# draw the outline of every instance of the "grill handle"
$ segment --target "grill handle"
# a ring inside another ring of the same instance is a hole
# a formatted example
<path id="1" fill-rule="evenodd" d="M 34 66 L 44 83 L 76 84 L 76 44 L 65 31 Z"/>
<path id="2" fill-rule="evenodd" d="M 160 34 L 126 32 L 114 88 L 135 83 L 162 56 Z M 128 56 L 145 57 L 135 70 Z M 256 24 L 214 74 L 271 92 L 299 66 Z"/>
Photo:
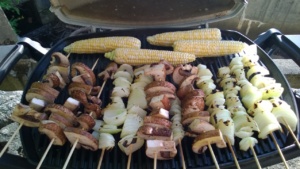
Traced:
<path id="1" fill-rule="evenodd" d="M 300 48 L 296 44 L 300 45 L 300 35 L 283 35 L 279 30 L 272 28 L 267 31 L 259 35 L 257 39 L 254 40 L 255 43 L 263 49 L 271 56 L 273 52 L 274 52 L 276 48 L 280 48 L 283 51 L 300 66 Z"/>
<path id="2" fill-rule="evenodd" d="M 1 50 L 0 57 L 0 84 L 1 84 L 6 76 L 17 62 L 23 57 L 25 56 L 29 56 L 33 59 L 37 61 L 39 61 L 48 51 L 48 50 L 42 47 L 38 42 L 34 41 L 29 38 L 23 37 L 25 38 L 20 38 L 17 44 L 13 45 L 0 46 L 0 52 Z"/>

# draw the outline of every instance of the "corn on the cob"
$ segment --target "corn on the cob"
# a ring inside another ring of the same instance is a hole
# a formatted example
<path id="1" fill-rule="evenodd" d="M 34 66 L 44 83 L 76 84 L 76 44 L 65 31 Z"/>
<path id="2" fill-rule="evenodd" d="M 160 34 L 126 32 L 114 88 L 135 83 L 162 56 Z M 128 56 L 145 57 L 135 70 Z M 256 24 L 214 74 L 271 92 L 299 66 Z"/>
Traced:
<path id="1" fill-rule="evenodd" d="M 158 34 L 151 36 L 147 37 L 147 40 L 150 44 L 160 46 L 172 46 L 175 41 L 182 40 L 221 40 L 221 32 L 219 29 L 215 28 L 207 28 L 205 29 L 201 29 L 185 31 L 169 32 Z"/>
<path id="2" fill-rule="evenodd" d="M 242 42 L 236 41 L 231 41 L 227 40 L 222 41 L 202 40 L 182 40 L 180 41 L 176 41 L 174 44 L 174 51 L 186 52 L 189 53 L 194 54 L 198 57 L 205 57 L 222 56 L 241 52 L 247 45 L 247 44 Z"/>
<path id="3" fill-rule="evenodd" d="M 156 63 L 162 60 L 168 61 L 170 63 L 174 65 L 182 64 L 194 61 L 195 59 L 195 55 L 187 53 L 160 50 L 142 49 L 122 48 L 118 48 L 111 52 L 105 53 L 105 57 L 115 61 L 117 63 L 122 64 L 126 63 L 134 66 L 139 65 Z"/>
<path id="4" fill-rule="evenodd" d="M 64 48 L 64 51 L 68 53 L 102 53 L 109 52 L 117 48 L 123 48 L 121 47 L 128 48 L 140 48 L 141 46 L 141 41 L 138 39 L 134 37 L 130 37 L 124 36 L 125 37 L 120 36 L 117 36 L 113 37 L 108 37 L 94 38 L 82 40 L 77 41 L 69 45 Z"/>

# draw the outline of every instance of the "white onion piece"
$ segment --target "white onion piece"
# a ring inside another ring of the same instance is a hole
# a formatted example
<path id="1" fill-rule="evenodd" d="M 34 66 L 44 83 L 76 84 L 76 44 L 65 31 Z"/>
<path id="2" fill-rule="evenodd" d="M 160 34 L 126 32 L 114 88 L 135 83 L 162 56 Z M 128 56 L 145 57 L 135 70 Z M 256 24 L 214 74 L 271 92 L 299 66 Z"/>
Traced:
<path id="1" fill-rule="evenodd" d="M 46 102 L 43 100 L 36 98 L 34 98 L 30 101 L 29 106 L 30 107 L 35 110 L 37 111 L 41 111 L 46 105 Z"/>
<path id="2" fill-rule="evenodd" d="M 107 133 L 100 133 L 99 140 L 99 149 L 107 149 L 105 150 L 112 149 L 115 145 L 115 140 L 113 136 L 111 134 Z"/>
<path id="3" fill-rule="evenodd" d="M 97 120 L 96 118 L 95 123 L 95 124 L 93 128 L 91 128 L 95 131 L 99 131 L 100 128 L 104 125 L 104 121 L 100 120 Z"/>
<path id="4" fill-rule="evenodd" d="M 113 82 L 114 85 L 120 87 L 124 87 L 129 88 L 131 84 L 126 78 L 122 77 L 117 77 Z"/>
<path id="5" fill-rule="evenodd" d="M 244 58 L 240 57 L 234 57 L 231 61 L 229 65 L 229 69 L 230 68 L 235 65 L 243 65 L 242 59 Z"/>
<path id="6" fill-rule="evenodd" d="M 131 92 L 129 96 L 128 101 L 127 108 L 131 108 L 133 106 L 138 106 L 143 109 L 146 109 L 148 107 L 147 104 L 146 95 L 143 89 L 136 89 L 132 91 Z"/>
<path id="7" fill-rule="evenodd" d="M 261 100 L 257 102 L 256 102 L 248 108 L 248 113 L 254 116 L 255 116 L 256 113 L 269 112 L 271 112 L 273 108 L 273 106 L 270 100 Z"/>
<path id="8" fill-rule="evenodd" d="M 279 122 L 287 127 L 288 124 L 294 132 L 295 131 L 297 127 L 298 119 L 295 113 L 285 101 L 278 99 L 272 99 L 271 101 L 274 106 L 271 112 L 273 113 Z M 285 122 L 286 120 L 286 124 Z"/>
<path id="9" fill-rule="evenodd" d="M 208 95 L 207 96 L 205 99 L 205 104 L 208 106 L 212 104 L 210 103 L 214 102 L 212 101 L 218 98 L 224 98 L 224 93 L 221 91 L 217 91 L 219 92 L 212 93 Z"/>
<path id="10" fill-rule="evenodd" d="M 132 91 L 136 89 L 142 89 L 143 90 L 147 84 L 146 82 L 136 82 L 132 84 L 130 88 L 131 92 Z"/>
<path id="11" fill-rule="evenodd" d="M 230 142 L 229 144 L 234 145 L 234 123 L 231 119 L 223 120 L 223 119 L 219 121 L 218 122 L 216 126 L 216 128 L 220 129 L 223 135 L 223 136 L 228 138 Z"/>
<path id="12" fill-rule="evenodd" d="M 127 72 L 133 77 L 134 75 L 133 71 L 133 67 L 131 65 L 127 64 L 124 64 L 120 65 L 120 66 L 117 70 L 116 72 L 122 71 Z"/>
<path id="13" fill-rule="evenodd" d="M 271 85 L 270 85 L 263 88 L 259 89 L 262 93 L 262 99 L 278 98 L 281 96 L 284 90 L 283 86 L 282 88 L 280 83 L 276 83 Z"/>
<path id="14" fill-rule="evenodd" d="M 230 68 L 228 67 L 222 67 L 218 69 L 218 72 L 217 77 L 220 78 L 224 78 L 225 76 L 230 74 Z"/>
<path id="15" fill-rule="evenodd" d="M 135 78 L 134 82 L 145 82 L 147 84 L 151 83 L 153 81 L 153 77 L 151 76 L 146 75 L 142 74 L 139 75 Z M 149 66 L 150 68 L 150 65 Z"/>
<path id="16" fill-rule="evenodd" d="M 276 118 L 271 112 L 264 112 L 262 113 L 256 113 L 253 119 L 255 120 L 260 130 L 260 132 L 258 136 L 258 138 L 264 139 L 267 138 L 267 135 L 276 130 L 280 130 L 281 128 L 281 127 Z"/>
<path id="17" fill-rule="evenodd" d="M 92 132 L 92 136 L 98 140 L 99 140 L 100 134 L 98 131 L 95 130 Z"/>
<path id="18" fill-rule="evenodd" d="M 127 110 L 125 109 L 115 109 L 108 108 L 104 109 L 104 112 L 103 119 L 106 124 L 110 124 L 112 125 L 119 126 L 123 124 L 125 120 L 127 112 Z"/>
<path id="19" fill-rule="evenodd" d="M 257 144 L 258 143 L 257 139 L 253 137 L 248 137 L 244 138 L 239 142 L 240 150 L 247 151 L 250 147 L 254 147 L 256 143 Z"/>
<path id="20" fill-rule="evenodd" d="M 125 109 L 125 105 L 121 97 L 117 96 L 115 97 L 111 97 L 112 102 L 105 108 L 118 109 Z"/>
<path id="21" fill-rule="evenodd" d="M 240 131 L 242 127 L 250 127 L 251 131 L 253 130 L 254 131 L 259 131 L 259 129 L 256 122 L 252 119 L 253 118 L 246 114 L 244 115 L 234 116 L 233 118 L 235 129 L 235 131 Z"/>
<path id="22" fill-rule="evenodd" d="M 224 122 L 230 120 L 228 121 L 232 121 L 231 115 L 231 111 L 230 113 L 227 109 L 218 109 L 220 110 L 216 110 L 211 113 L 211 123 L 214 125 L 218 124 L 221 120 L 224 121 Z"/>
<path id="23" fill-rule="evenodd" d="M 257 75 L 253 77 L 250 82 L 254 85 L 253 86 L 257 87 L 258 89 L 263 88 L 265 87 L 276 83 L 276 80 L 274 78 L 261 76 L 262 75 Z"/>
<path id="24" fill-rule="evenodd" d="M 127 87 L 115 86 L 113 89 L 111 96 L 114 97 L 118 97 L 116 96 L 121 97 L 128 97 L 130 93 L 130 87 Z"/>
<path id="25" fill-rule="evenodd" d="M 200 77 L 205 76 L 209 76 L 211 79 L 213 75 L 212 72 L 208 69 L 199 69 L 198 73 L 196 74 Z"/>
<path id="26" fill-rule="evenodd" d="M 133 80 L 133 76 L 131 76 L 131 74 L 127 72 L 123 71 L 118 71 L 113 75 L 113 79 L 115 79 L 119 77 L 123 77 L 127 79 L 131 84 Z"/>
<path id="27" fill-rule="evenodd" d="M 115 134 L 121 132 L 122 129 L 117 128 L 117 126 L 113 125 L 106 124 L 102 126 L 99 130 L 100 133 L 104 133 Z"/>
<path id="28" fill-rule="evenodd" d="M 143 118 L 147 115 L 147 111 L 146 111 L 138 106 L 135 105 L 133 106 L 127 110 L 127 113 L 130 114 L 136 114 L 142 118 Z"/>
<path id="29" fill-rule="evenodd" d="M 143 120 L 139 115 L 135 114 L 127 114 L 126 119 L 124 123 L 120 137 L 122 138 L 128 135 L 136 135 L 136 133 L 139 128 L 139 127 L 143 125 Z"/>
<path id="30" fill-rule="evenodd" d="M 252 74 L 254 73 L 262 75 L 269 75 L 269 70 L 262 66 L 258 65 L 255 65 L 251 67 L 250 68 L 247 72 L 246 77 L 249 79 Z"/>

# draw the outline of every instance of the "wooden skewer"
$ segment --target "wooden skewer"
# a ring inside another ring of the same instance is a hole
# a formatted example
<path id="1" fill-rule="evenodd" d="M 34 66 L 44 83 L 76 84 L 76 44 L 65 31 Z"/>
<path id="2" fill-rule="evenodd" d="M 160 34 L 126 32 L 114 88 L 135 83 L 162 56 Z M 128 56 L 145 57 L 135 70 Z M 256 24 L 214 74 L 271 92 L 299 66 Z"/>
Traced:
<path id="1" fill-rule="evenodd" d="M 296 145 L 297 143 L 298 148 L 300 148 L 300 145 L 298 140 L 291 128 L 288 124 L 284 118 L 282 118 L 285 124 L 285 125 L 289 131 L 295 141 Z"/>
<path id="2" fill-rule="evenodd" d="M 225 136 L 225 138 L 228 144 L 230 150 L 234 159 L 237 169 L 240 169 L 240 165 L 239 164 L 235 153 L 231 145 L 231 142 L 227 136 Z"/>
<path id="3" fill-rule="evenodd" d="M 16 135 L 19 131 L 22 126 L 23 126 L 24 122 L 23 122 L 21 123 L 20 123 L 18 127 L 11 137 L 2 150 L 1 149 L 0 158 L 2 157 L 2 156 L 5 152 L 9 145 L 15 137 Z"/>
<path id="4" fill-rule="evenodd" d="M 257 165 L 258 169 L 261 169 L 261 166 L 256 154 L 256 153 L 252 146 L 250 146 L 250 148 L 252 152 Z"/>
<path id="5" fill-rule="evenodd" d="M 154 162 L 153 169 L 156 169 L 157 167 L 157 152 L 155 152 L 154 157 Z"/>
<path id="6" fill-rule="evenodd" d="M 278 151 L 279 154 L 285 166 L 285 168 L 289 169 L 289 167 L 281 150 L 272 132 L 270 134 Z"/>
<path id="7" fill-rule="evenodd" d="M 208 144 L 209 150 L 210 152 L 214 162 L 217 169 L 221 169 L 220 168 L 218 164 L 217 160 L 213 151 L 210 143 Z"/>
<path id="8" fill-rule="evenodd" d="M 36 169 L 39 169 L 41 166 L 45 158 L 51 147 L 55 140 L 55 138 L 53 138 L 49 144 L 47 148 L 39 162 L 38 167 L 37 165 Z"/>
<path id="9" fill-rule="evenodd" d="M 181 141 L 181 139 L 179 139 L 179 144 L 180 154 L 182 162 L 183 169 L 186 169 L 186 166 L 183 152 Z"/>
<path id="10" fill-rule="evenodd" d="M 66 56 L 68 59 L 71 53 L 67 53 L 69 54 Z"/>
<path id="11" fill-rule="evenodd" d="M 130 147 L 130 152 L 131 152 L 128 156 L 127 167 L 127 169 L 130 169 L 131 161 L 132 155 L 132 144 L 131 143 L 129 149 Z"/>
<path id="12" fill-rule="evenodd" d="M 100 169 L 102 164 L 103 159 L 105 152 L 105 148 L 103 148 L 101 154 L 98 164 L 97 169 Z"/>
<path id="13" fill-rule="evenodd" d="M 69 154 L 64 164 L 63 169 L 66 169 L 67 166 L 74 151 L 76 146 L 77 146 L 79 139 L 77 138 L 74 143 L 70 152 L 69 153 Z"/>
<path id="14" fill-rule="evenodd" d="M 91 70 L 95 70 L 94 69 L 96 66 L 99 60 L 99 58 L 98 58 L 93 65 L 91 69 Z"/>

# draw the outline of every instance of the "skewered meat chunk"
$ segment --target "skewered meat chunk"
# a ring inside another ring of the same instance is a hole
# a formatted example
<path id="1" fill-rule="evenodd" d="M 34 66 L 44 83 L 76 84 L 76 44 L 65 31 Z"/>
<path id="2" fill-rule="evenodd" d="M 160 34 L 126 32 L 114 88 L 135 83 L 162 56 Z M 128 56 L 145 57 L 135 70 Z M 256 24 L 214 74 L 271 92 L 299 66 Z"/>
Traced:
<path id="1" fill-rule="evenodd" d="M 59 95 L 59 91 L 58 91 L 46 84 L 41 82 L 35 82 L 31 85 L 30 89 L 40 89 L 44 91 L 45 91 L 50 94 L 55 98 Z"/>
<path id="2" fill-rule="evenodd" d="M 61 75 L 58 71 L 55 71 L 51 73 L 48 73 L 43 77 L 42 82 L 47 84 L 51 87 L 54 88 L 58 87 L 62 89 L 66 86 L 66 82 L 65 81 Z"/>
<path id="3" fill-rule="evenodd" d="M 91 115 L 87 114 L 81 114 L 77 119 L 78 123 L 79 121 L 80 127 L 78 127 L 88 131 L 92 129 L 95 125 L 95 121 L 93 117 Z"/>
<path id="4" fill-rule="evenodd" d="M 127 155 L 131 154 L 136 151 L 140 149 L 143 145 L 144 143 L 144 139 L 141 138 L 135 135 L 128 135 L 124 137 L 118 142 L 118 145 L 121 150 L 122 151 Z"/>
<path id="5" fill-rule="evenodd" d="M 145 89 L 146 95 L 147 95 L 151 93 L 161 92 L 164 91 L 168 92 L 175 93 L 176 89 L 176 88 L 172 83 L 165 81 L 154 81 L 150 83 L 146 86 L 145 85 L 144 91 Z"/>
<path id="6" fill-rule="evenodd" d="M 67 118 L 72 120 L 76 119 L 76 117 L 73 112 L 68 109 L 65 107 L 61 105 L 57 104 L 49 104 L 51 105 L 47 105 L 45 109 L 46 114 L 47 113 L 51 113 L 51 114 L 55 113 Z"/>
<path id="7" fill-rule="evenodd" d="M 182 124 L 185 125 L 190 125 L 188 124 L 192 123 L 193 120 L 198 119 L 209 122 L 210 120 L 210 115 L 208 111 L 201 111 L 197 112 L 193 112 L 185 115 L 183 115 L 182 120 Z"/>
<path id="8" fill-rule="evenodd" d="M 54 139 L 53 145 L 59 145 L 61 146 L 65 144 L 66 140 L 67 140 L 62 128 L 57 124 L 53 121 L 49 120 L 42 120 L 40 125 L 38 129 L 39 131 L 40 132 L 47 135 L 50 140 Z"/>
<path id="9" fill-rule="evenodd" d="M 61 128 L 72 127 L 76 126 L 77 128 L 79 125 L 80 124 L 76 121 L 68 119 L 68 118 L 56 113 L 52 113 L 49 118 L 49 120 L 53 121 L 58 124 Z"/>
<path id="10" fill-rule="evenodd" d="M 138 130 L 137 135 L 142 138 L 146 140 L 172 140 L 172 130 L 170 128 L 164 127 L 160 127 L 156 126 L 156 127 L 149 125 L 142 125 Z"/>
<path id="11" fill-rule="evenodd" d="M 68 87 L 68 93 L 71 95 L 72 92 L 78 90 L 83 91 L 86 95 L 87 93 L 87 95 L 91 93 L 93 87 L 89 85 L 77 82 L 72 82 Z"/>
<path id="12" fill-rule="evenodd" d="M 144 119 L 144 124 L 147 125 L 162 127 L 164 127 L 171 128 L 172 124 L 173 123 L 169 121 L 169 120 L 157 117 L 150 116 L 146 116 Z"/>
<path id="13" fill-rule="evenodd" d="M 218 129 L 214 130 L 212 130 L 205 132 L 201 134 L 196 137 L 192 146 L 192 150 L 196 153 L 200 154 L 204 152 L 207 148 L 207 145 L 210 144 L 215 144 L 218 146 L 216 147 L 222 148 L 226 147 L 226 144 L 223 138 L 221 131 Z"/>
<path id="14" fill-rule="evenodd" d="M 36 88 L 33 88 L 28 90 L 25 96 L 26 101 L 30 102 L 33 98 L 35 98 L 43 100 L 47 103 L 50 104 L 55 102 L 53 101 L 57 98 L 55 96 L 44 90 Z"/>
<path id="15" fill-rule="evenodd" d="M 188 131 L 189 131 L 196 134 L 200 134 L 211 130 L 215 130 L 215 127 L 213 125 L 206 121 L 198 119 L 194 119 L 196 120 L 193 120 L 192 124 L 191 122 L 190 125 L 188 127 Z"/>
<path id="16" fill-rule="evenodd" d="M 96 83 L 96 78 L 94 73 L 88 66 L 83 63 L 79 62 L 75 62 L 77 63 L 73 63 L 71 67 L 71 76 L 74 77 L 78 75 L 87 74 L 87 75 L 85 81 L 87 85 L 94 86 Z"/>
<path id="17" fill-rule="evenodd" d="M 160 96 L 156 96 L 152 98 L 149 104 L 150 107 L 155 110 L 158 110 L 162 108 L 168 110 L 170 110 L 170 106 L 171 107 L 169 98 L 165 95 L 158 95 Z"/>
<path id="18" fill-rule="evenodd" d="M 22 124 L 28 127 L 39 127 L 39 124 L 41 120 L 46 120 L 48 118 L 47 114 L 38 112 L 32 109 L 23 114 L 16 114 L 12 113 L 11 118 L 14 121 L 20 123 L 24 123 Z"/>
<path id="19" fill-rule="evenodd" d="M 69 67 L 70 65 L 70 63 L 67 57 L 61 53 L 59 52 L 54 52 L 51 56 L 51 62 L 50 60 L 51 65 L 56 65 L 64 67 Z"/>
<path id="20" fill-rule="evenodd" d="M 152 111 L 149 115 L 149 116 L 154 117 L 162 118 L 163 119 L 167 119 L 168 121 L 169 117 L 169 111 L 165 109 L 161 108 L 160 109 L 156 109 Z"/>
<path id="21" fill-rule="evenodd" d="M 89 150 L 94 151 L 98 150 L 98 140 L 92 136 L 92 134 L 84 130 L 77 128 L 71 127 L 67 127 L 64 129 L 64 133 L 71 144 L 75 144 L 74 143 L 78 138 L 78 145 L 80 145 L 79 147 L 83 146 L 82 147 Z"/>
<path id="22" fill-rule="evenodd" d="M 156 65 L 152 65 L 151 67 L 145 69 L 144 72 L 145 75 L 149 75 L 153 76 L 154 80 L 157 81 L 165 81 L 166 79 L 166 74 L 167 76 L 166 69 L 166 68 L 164 64 L 154 64 Z"/>
<path id="23" fill-rule="evenodd" d="M 153 158 L 154 159 L 156 155 L 157 157 L 157 159 L 160 160 L 168 160 L 173 158 L 176 156 L 177 152 L 176 146 L 174 141 L 153 140 L 147 140 L 146 145 L 147 146 L 146 150 L 146 154 L 149 158 Z"/>
<path id="24" fill-rule="evenodd" d="M 63 81 L 62 80 L 59 82 L 69 83 L 70 79 L 69 81 L 69 67 L 66 67 L 54 65 L 50 65 L 47 70 L 46 74 L 55 73 L 57 75 L 59 76 L 57 77 L 62 77 Z M 56 73 L 57 72 L 59 73 Z"/>

